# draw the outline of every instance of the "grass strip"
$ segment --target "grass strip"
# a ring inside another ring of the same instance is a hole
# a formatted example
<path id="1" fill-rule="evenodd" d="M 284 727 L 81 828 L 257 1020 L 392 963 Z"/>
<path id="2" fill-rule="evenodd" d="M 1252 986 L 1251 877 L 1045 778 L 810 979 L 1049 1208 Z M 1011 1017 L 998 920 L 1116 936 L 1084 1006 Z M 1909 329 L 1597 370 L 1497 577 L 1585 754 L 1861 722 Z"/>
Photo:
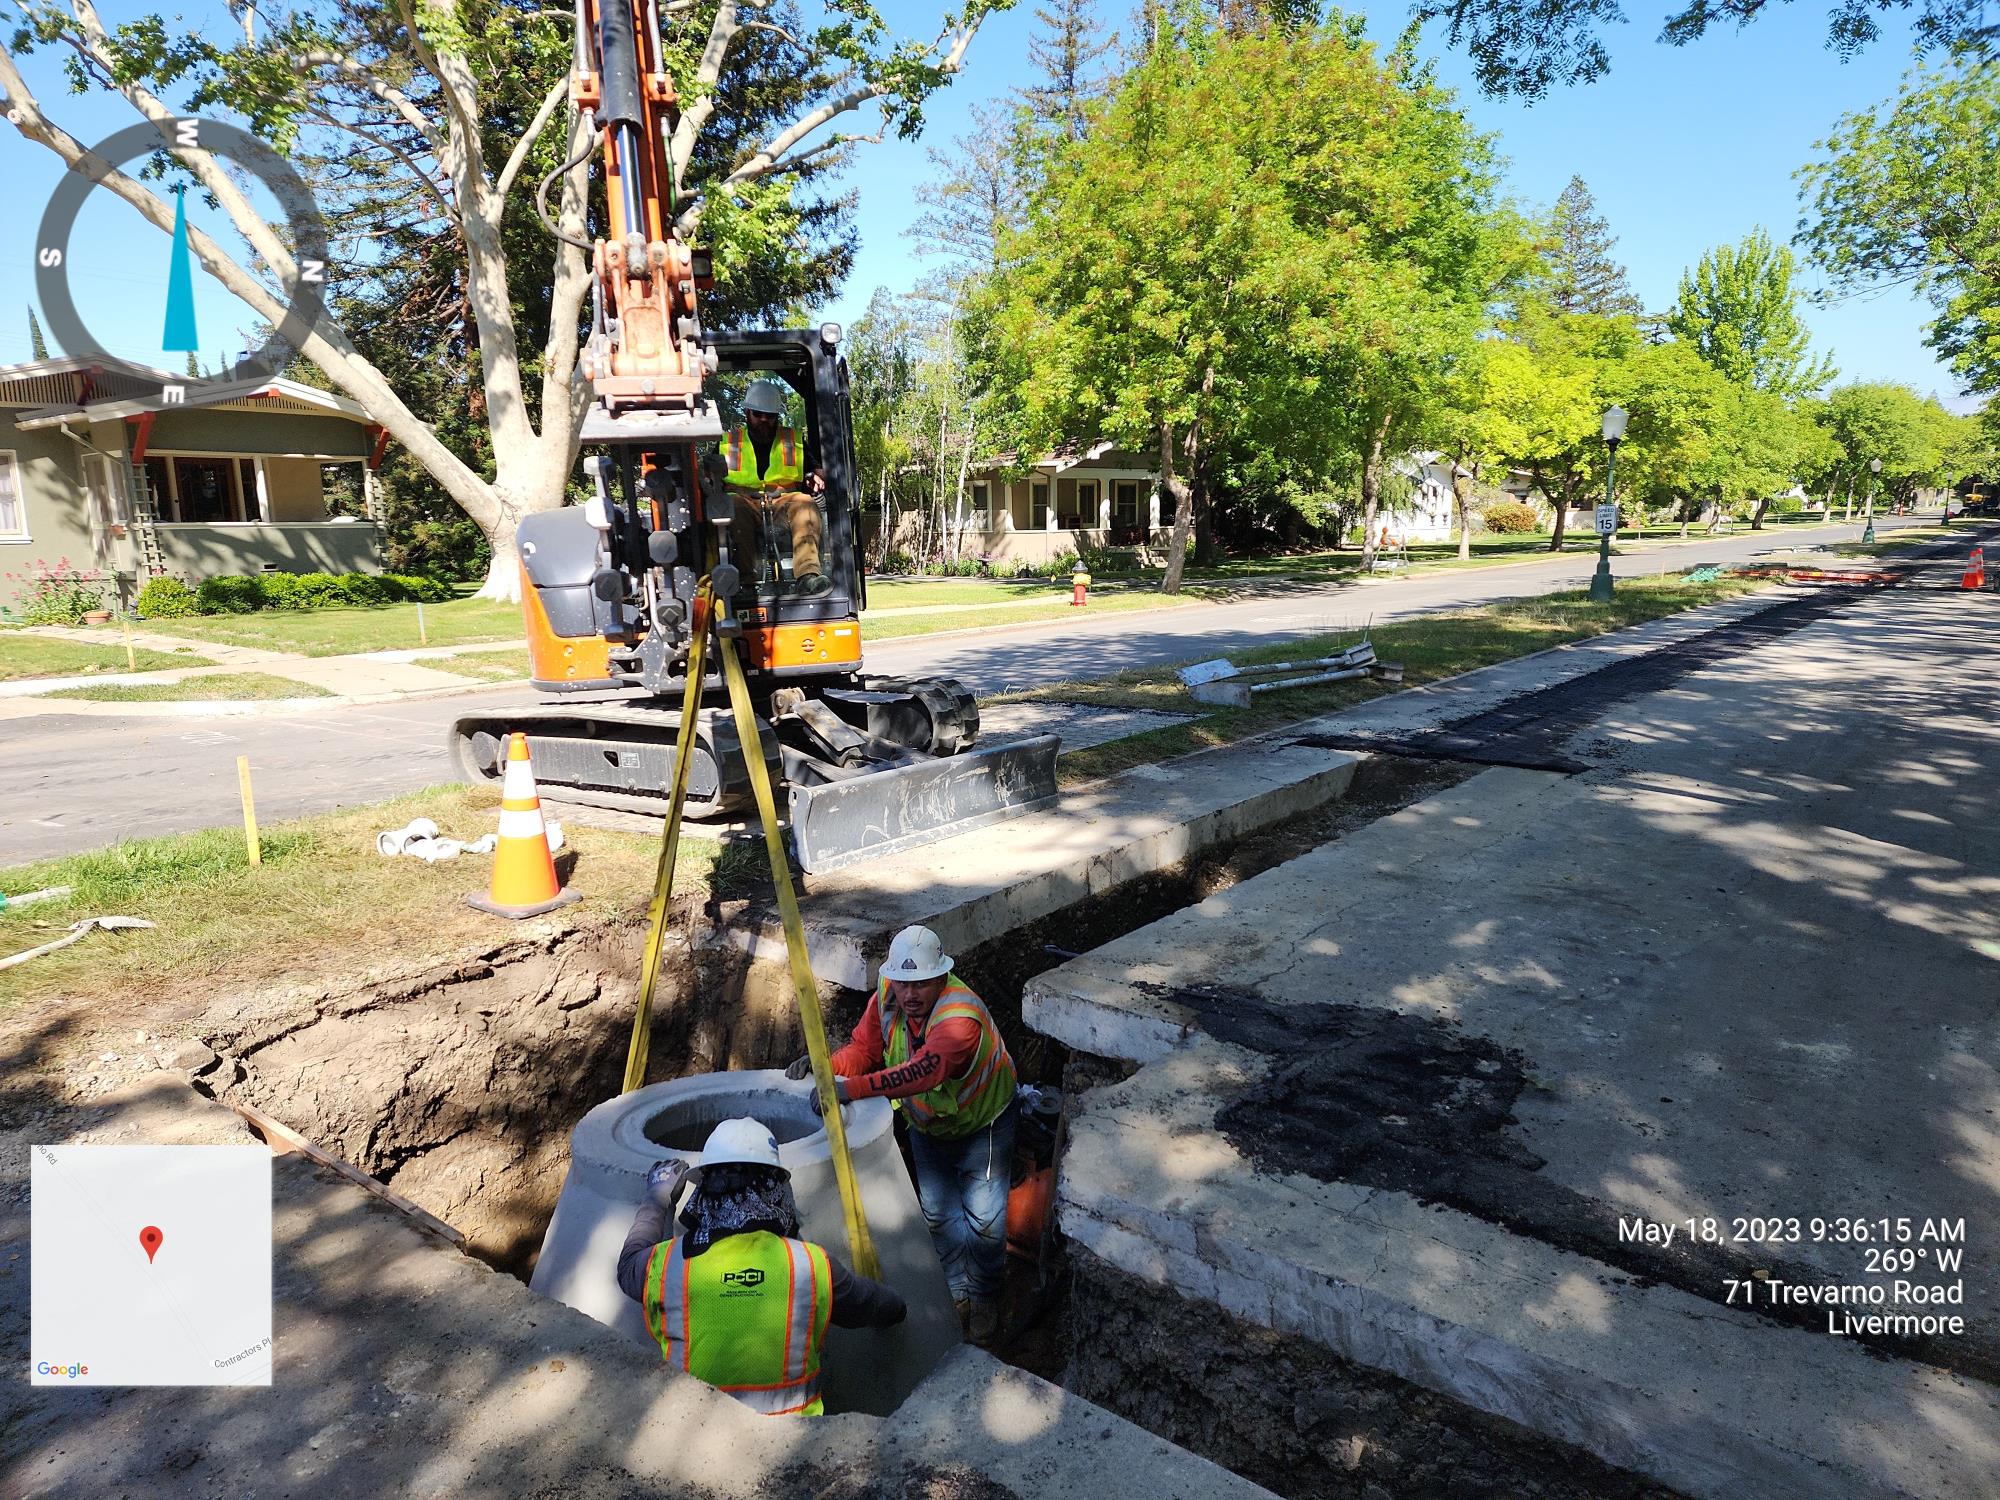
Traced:
<path id="1" fill-rule="evenodd" d="M 420 606 L 414 603 L 307 611 L 264 610 L 246 614 L 146 620 L 147 630 L 194 640 L 320 656 L 363 653 L 372 651 L 520 640 L 525 630 L 520 604 L 470 597 Z M 419 632 L 418 609 L 423 609 L 423 632 Z"/>
<path id="2" fill-rule="evenodd" d="M 131 670 L 148 671 L 213 665 L 211 660 L 195 654 L 135 648 L 136 668 L 130 666 L 122 643 L 82 643 L 12 631 L 0 631 L 0 682 L 101 673 L 123 673 Z"/>
<path id="3" fill-rule="evenodd" d="M 106 702 L 200 701 L 271 701 L 333 696 L 323 686 L 263 673 L 254 672 L 196 677 L 171 682 L 90 684 L 33 695 L 42 699 L 71 699 Z"/>
<path id="4" fill-rule="evenodd" d="M 433 788 L 369 806 L 260 825 L 263 865 L 250 867 L 240 827 L 130 841 L 107 849 L 0 869 L 0 890 L 17 893 L 58 885 L 75 886 L 73 895 L 0 912 L 0 955 L 43 944 L 87 916 L 117 914 L 148 918 L 159 925 L 149 932 L 93 932 L 75 945 L 0 974 L 0 1013 L 34 1002 L 83 995 L 182 999 L 227 987 L 325 981 L 391 958 L 468 951 L 506 939 L 515 927 L 465 905 L 465 895 L 486 889 L 492 858 L 473 855 L 434 865 L 376 854 L 375 835 L 429 817 L 450 837 L 472 840 L 497 826 L 499 796 L 493 787 L 455 785 Z M 643 914 L 657 858 L 657 836 L 600 829 L 562 819 L 568 845 L 556 858 L 564 879 L 586 898 L 568 911 L 585 920 L 607 914 L 635 919 Z M 712 840 L 683 836 L 675 892 L 705 894 L 722 847 Z"/>
<path id="5" fill-rule="evenodd" d="M 1379 658 L 1405 665 L 1405 686 L 1414 686 L 1642 623 L 1767 587 L 1763 581 L 1726 577 L 1707 583 L 1690 583 L 1680 574 L 1619 581 L 1612 601 L 1601 604 L 1576 591 L 1434 614 L 1378 627 L 1371 634 Z M 1133 669 L 1093 681 L 1060 683 L 1006 696 L 996 701 L 1051 701 L 1197 715 L 1189 721 L 1064 754 L 1058 761 L 1059 781 L 1071 785 L 1222 745 L 1358 704 L 1399 688 L 1373 679 L 1324 684 L 1260 696 L 1248 709 L 1221 708 L 1196 702 L 1180 683 L 1172 666 Z M 1321 658 L 1357 641 L 1359 633 L 1350 631 L 1283 642 L 1230 655 L 1239 666 Z"/>

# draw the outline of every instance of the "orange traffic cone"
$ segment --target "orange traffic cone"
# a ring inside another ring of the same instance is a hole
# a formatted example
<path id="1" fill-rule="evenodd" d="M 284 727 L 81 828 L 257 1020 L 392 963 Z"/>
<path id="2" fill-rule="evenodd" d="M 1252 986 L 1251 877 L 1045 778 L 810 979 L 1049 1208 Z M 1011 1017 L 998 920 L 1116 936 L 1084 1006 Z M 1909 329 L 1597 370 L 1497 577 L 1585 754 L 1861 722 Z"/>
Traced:
<path id="1" fill-rule="evenodd" d="M 581 898 L 574 891 L 563 889 L 556 875 L 531 766 L 525 733 L 512 733 L 503 782 L 503 799 L 489 895 L 467 897 L 469 904 L 481 910 L 515 919 L 540 915 Z"/>
<path id="2" fill-rule="evenodd" d="M 1967 590 L 1983 589 L 1985 585 L 1985 575 L 1983 555 L 1983 546 L 1975 546 L 1971 550 L 1966 569 L 1962 579 L 1962 589 Z"/>

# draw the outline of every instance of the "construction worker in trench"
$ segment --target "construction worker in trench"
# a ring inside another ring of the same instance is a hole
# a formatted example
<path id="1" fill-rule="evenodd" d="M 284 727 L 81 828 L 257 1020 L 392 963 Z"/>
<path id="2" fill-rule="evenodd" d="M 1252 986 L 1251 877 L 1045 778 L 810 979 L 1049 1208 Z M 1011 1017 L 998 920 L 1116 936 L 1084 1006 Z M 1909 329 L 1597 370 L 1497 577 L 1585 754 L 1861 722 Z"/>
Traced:
<path id="1" fill-rule="evenodd" d="M 847 1045 L 831 1057 L 839 1101 L 886 1096 L 906 1120 L 919 1199 L 965 1332 L 976 1345 L 988 1346 L 997 1338 L 1005 1258 L 1006 1216 L 1015 1135 L 1017 1078 L 1011 1057 L 984 1003 L 956 974 L 934 931 L 914 925 L 897 933 L 882 968 L 878 988 Z M 810 1077 L 810 1058 L 799 1058 L 786 1071 L 793 1080 Z"/>
<path id="2" fill-rule="evenodd" d="M 771 534 L 790 551 L 791 577 L 787 592 L 800 597 L 820 597 L 832 591 L 832 581 L 822 570 L 823 520 L 819 500 L 826 488 L 824 474 L 811 466 L 797 430 L 780 424 L 786 407 L 786 388 L 777 381 L 762 378 L 751 384 L 743 402 L 744 422 L 726 435 L 722 447 L 727 484 L 738 504 L 730 538 L 737 565 L 745 578 L 756 580 L 765 559 L 761 534 Z"/>
<path id="3" fill-rule="evenodd" d="M 821 1358 L 826 1327 L 889 1327 L 904 1321 L 906 1302 L 894 1289 L 853 1272 L 825 1248 L 802 1240 L 791 1185 L 771 1130 L 753 1118 L 722 1121 L 709 1136 L 696 1167 L 673 1159 L 657 1162 L 648 1174 L 646 1195 L 618 1257 L 617 1282 L 643 1308 L 645 1323 L 667 1363 L 695 1375 L 763 1415 L 821 1415 Z M 694 1186 L 675 1226 L 669 1219 L 675 1198 L 688 1181 Z"/>

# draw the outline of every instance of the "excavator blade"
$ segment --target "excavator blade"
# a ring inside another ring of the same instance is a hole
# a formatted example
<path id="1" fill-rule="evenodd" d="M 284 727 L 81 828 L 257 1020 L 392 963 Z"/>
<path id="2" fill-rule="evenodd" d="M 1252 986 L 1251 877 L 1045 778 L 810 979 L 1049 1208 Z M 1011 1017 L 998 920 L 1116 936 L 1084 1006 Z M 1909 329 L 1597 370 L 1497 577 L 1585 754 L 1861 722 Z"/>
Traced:
<path id="1" fill-rule="evenodd" d="M 692 411 L 633 409 L 613 413 L 594 402 L 584 413 L 579 440 L 585 444 L 645 445 L 719 441 L 725 434 L 718 410 L 706 402 Z"/>
<path id="2" fill-rule="evenodd" d="M 865 860 L 939 841 L 1052 805 L 1057 796 L 1055 765 L 1060 739 L 1052 734 L 836 779 L 820 785 L 790 784 L 789 809 L 795 856 L 805 874 L 822 874 Z"/>

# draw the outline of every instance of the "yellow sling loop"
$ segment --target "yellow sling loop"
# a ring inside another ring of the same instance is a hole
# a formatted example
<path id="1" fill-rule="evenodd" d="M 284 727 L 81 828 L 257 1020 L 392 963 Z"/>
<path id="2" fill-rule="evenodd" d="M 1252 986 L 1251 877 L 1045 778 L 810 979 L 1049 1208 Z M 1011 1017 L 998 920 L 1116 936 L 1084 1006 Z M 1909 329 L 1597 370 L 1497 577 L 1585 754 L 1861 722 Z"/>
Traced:
<path id="1" fill-rule="evenodd" d="M 761 734 L 734 641 L 717 628 L 716 643 L 741 745 L 759 812 L 785 932 L 788 954 L 841 1201 L 853 1269 L 862 1276 L 879 1278 L 880 1268 L 860 1198 L 838 1104 L 824 1022 L 790 868 L 777 821 L 774 792 L 763 754 Z M 622 1090 L 627 1093 L 644 1085 L 653 1005 L 704 673 L 704 649 L 710 626 L 723 624 L 727 604 L 716 599 L 707 575 L 700 580 L 694 605 L 682 719 L 677 738 L 673 784 L 651 903 L 641 989 Z"/>

